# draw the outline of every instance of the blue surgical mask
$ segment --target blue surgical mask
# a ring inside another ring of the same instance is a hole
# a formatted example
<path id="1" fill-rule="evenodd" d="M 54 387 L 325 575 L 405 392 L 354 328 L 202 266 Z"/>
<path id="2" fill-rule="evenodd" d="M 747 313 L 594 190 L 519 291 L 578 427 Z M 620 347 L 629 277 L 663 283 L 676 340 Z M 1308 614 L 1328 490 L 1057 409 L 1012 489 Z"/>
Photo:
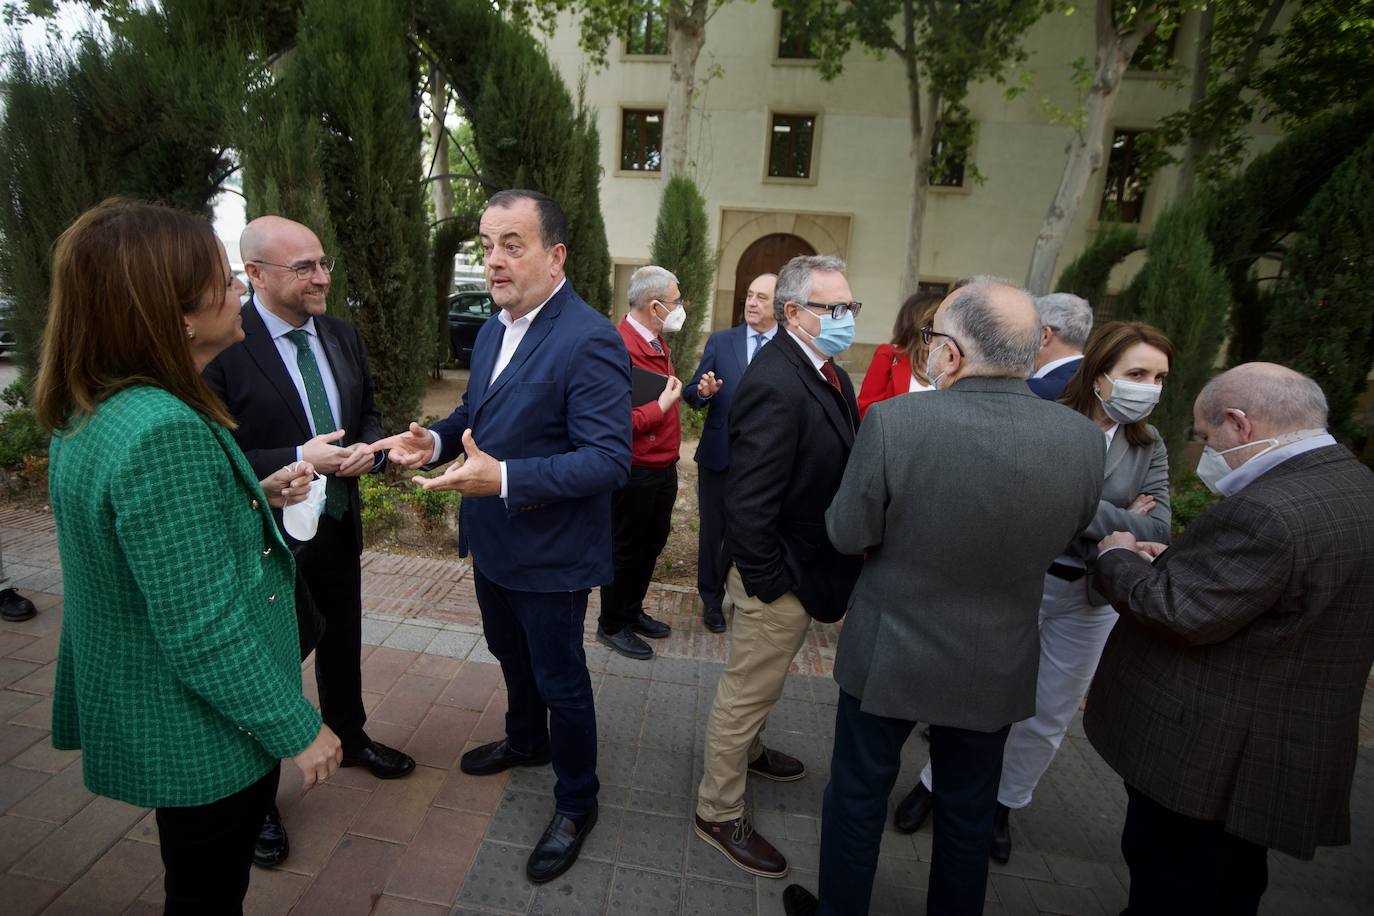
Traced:
<path id="1" fill-rule="evenodd" d="M 852 345 L 855 334 L 855 319 L 852 313 L 836 320 L 832 315 L 818 316 L 820 324 L 819 334 L 811 338 L 818 349 L 828 357 L 833 357 L 845 351 Z"/>

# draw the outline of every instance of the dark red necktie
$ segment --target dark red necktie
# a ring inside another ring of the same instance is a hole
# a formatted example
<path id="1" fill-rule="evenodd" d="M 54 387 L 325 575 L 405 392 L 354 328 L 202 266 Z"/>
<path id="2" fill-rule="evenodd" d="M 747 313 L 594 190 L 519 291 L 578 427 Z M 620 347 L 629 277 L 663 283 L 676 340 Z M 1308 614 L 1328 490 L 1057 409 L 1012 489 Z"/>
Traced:
<path id="1" fill-rule="evenodd" d="M 830 385 L 838 391 L 841 391 L 839 380 L 836 372 L 832 364 L 828 360 L 821 365 L 821 372 Z"/>

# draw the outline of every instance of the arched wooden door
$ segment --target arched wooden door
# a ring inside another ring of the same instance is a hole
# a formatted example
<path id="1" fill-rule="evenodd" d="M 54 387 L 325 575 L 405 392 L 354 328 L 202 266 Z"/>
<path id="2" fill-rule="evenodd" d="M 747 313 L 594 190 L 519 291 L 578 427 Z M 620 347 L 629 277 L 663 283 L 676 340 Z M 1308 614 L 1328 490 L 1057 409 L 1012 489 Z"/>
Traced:
<path id="1" fill-rule="evenodd" d="M 776 233 L 761 237 L 750 245 L 741 256 L 737 266 L 731 320 L 731 326 L 738 325 L 743 319 L 744 300 L 750 283 L 762 273 L 777 273 L 786 262 L 795 256 L 816 254 L 815 249 L 800 237 L 790 234 Z"/>

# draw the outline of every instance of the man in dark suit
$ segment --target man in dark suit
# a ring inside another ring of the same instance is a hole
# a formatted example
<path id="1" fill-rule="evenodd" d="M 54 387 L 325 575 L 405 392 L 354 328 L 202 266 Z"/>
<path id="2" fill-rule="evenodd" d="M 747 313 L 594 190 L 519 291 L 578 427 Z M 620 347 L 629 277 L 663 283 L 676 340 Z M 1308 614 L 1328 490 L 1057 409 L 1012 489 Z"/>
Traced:
<path id="1" fill-rule="evenodd" d="M 786 331 L 761 350 L 738 386 L 730 416 L 730 466 L 726 482 L 726 548 L 731 564 L 725 584 L 733 607 L 728 656 L 708 722 L 703 777 L 699 788 L 695 832 L 745 872 L 766 877 L 783 877 L 789 869 L 785 857 L 753 828 L 746 814 L 744 798 L 747 772 L 782 782 L 804 777 L 803 762 L 763 745 L 761 738 L 768 714 L 781 694 L 789 666 L 803 644 L 812 617 L 829 623 L 843 615 L 861 560 L 836 553 L 825 536 L 823 514 L 840 481 L 853 441 L 858 408 L 848 374 L 837 372 L 831 359 L 852 343 L 856 312 L 842 259 L 828 255 L 792 258 L 778 274 L 774 317 Z"/>
<path id="2" fill-rule="evenodd" d="M 1326 432 L 1326 401 L 1316 382 L 1282 366 L 1251 362 L 1213 378 L 1194 402 L 1194 429 L 1207 446 L 1197 472 L 1226 498 L 1197 518 L 1172 547 L 1138 542 L 1129 532 L 1114 532 L 1100 541 L 1096 585 L 1122 614 L 1105 647 L 1088 700 L 1084 729 L 1093 746 L 1124 781 L 1129 799 L 1121 846 L 1130 871 L 1130 914 L 1254 914 L 1266 886 L 1269 847 L 1309 860 L 1318 846 L 1350 843 L 1350 797 L 1359 737 L 1361 706 L 1374 657 L 1374 475 Z"/>
<path id="3" fill-rule="evenodd" d="M 1029 295 L 1003 281 L 978 277 L 946 298 L 921 336 L 929 347 L 927 374 L 937 392 L 882 401 L 871 406 L 825 521 L 833 544 L 844 553 L 867 556 L 836 651 L 835 678 L 840 687 L 830 781 L 825 792 L 820 853 L 819 912 L 830 914 L 867 912 L 889 796 L 901 766 L 901 751 L 917 720 L 931 723 L 931 760 L 939 778 L 926 911 L 935 915 L 982 913 L 1004 741 L 1013 722 L 1034 714 L 1039 656 L 1038 619 L 1045 569 L 1095 513 L 1102 488 L 1105 448 L 1102 432 L 1083 415 L 1035 397 L 1023 384 L 1039 344 L 1039 324 Z M 788 914 L 817 912 L 817 899 L 795 884 L 783 894 Z"/>
<path id="4" fill-rule="evenodd" d="M 1057 400 L 1083 360 L 1083 348 L 1092 329 L 1093 316 L 1090 304 L 1080 297 L 1066 293 L 1051 293 L 1034 299 L 1040 322 L 1040 347 L 1035 360 L 1035 370 L 1026 383 L 1036 395 L 1046 400 Z"/>
<path id="5" fill-rule="evenodd" d="M 539 192 L 512 189 L 492 196 L 479 222 L 488 287 L 501 312 L 482 326 L 475 341 L 467 390 L 453 413 L 427 430 L 412 422 L 409 431 L 372 445 L 390 449 L 390 459 L 409 467 L 432 466 L 466 455 L 437 478 L 414 478 L 424 488 L 462 492 L 458 552 L 470 559 L 487 645 L 501 665 L 508 693 L 505 739 L 467 751 L 461 759 L 462 772 L 480 775 L 553 762 L 555 814 L 527 860 L 526 876 L 537 884 L 551 880 L 571 867 L 597 819 L 596 724 L 592 689 L 583 646 L 583 628 L 589 590 L 612 580 L 611 494 L 627 483 L 631 458 L 631 368 L 624 344 L 609 321 L 589 307 L 566 281 L 567 223 L 559 204 Z"/>
<path id="6" fill-rule="evenodd" d="M 714 333 L 707 340 L 699 366 L 683 392 L 683 398 L 696 409 L 707 408 L 707 417 L 694 459 L 698 466 L 698 506 L 699 510 L 698 589 L 703 606 L 703 624 L 713 632 L 724 632 L 725 622 L 722 610 L 726 565 L 723 552 L 725 525 L 725 480 L 729 462 L 728 422 L 733 392 L 761 347 L 773 339 L 778 330 L 773 300 L 777 276 L 766 272 L 753 280 L 745 297 L 744 324 Z"/>
<path id="7" fill-rule="evenodd" d="M 646 265 L 633 273 L 628 290 L 630 309 L 618 327 L 632 365 L 663 379 L 658 397 L 632 407 L 632 461 L 629 482 L 612 496 L 612 545 L 614 580 L 602 587 L 602 606 L 596 639 L 623 656 L 641 660 L 651 659 L 654 653 L 640 635 L 658 639 L 669 636 L 672 628 L 646 613 L 643 604 L 658 558 L 668 539 L 678 488 L 677 466 L 681 445 L 681 419 L 678 404 L 684 386 L 675 374 L 671 351 L 663 335 L 680 330 L 685 320 L 685 307 L 675 275 L 660 266 Z"/>
<path id="8" fill-rule="evenodd" d="M 313 539 L 302 542 L 285 535 L 296 557 L 299 579 L 325 624 L 315 649 L 315 665 L 322 717 L 343 743 L 343 766 L 364 766 L 381 779 L 405 776 L 415 768 L 411 757 L 367 738 L 361 679 L 361 508 L 357 477 L 380 469 L 386 457 L 372 454 L 367 444 L 381 434 L 365 349 L 354 326 L 324 314 L 334 258 L 325 254 L 316 234 L 301 224 L 273 215 L 252 220 L 241 235 L 240 247 L 255 294 L 241 310 L 245 339 L 224 351 L 202 374 L 240 425 L 232 434 L 261 478 L 286 465 L 304 459 L 327 478 L 325 510 Z M 281 863 L 289 852 L 286 833 L 274 806 L 260 835 L 254 861 L 265 867 Z"/>

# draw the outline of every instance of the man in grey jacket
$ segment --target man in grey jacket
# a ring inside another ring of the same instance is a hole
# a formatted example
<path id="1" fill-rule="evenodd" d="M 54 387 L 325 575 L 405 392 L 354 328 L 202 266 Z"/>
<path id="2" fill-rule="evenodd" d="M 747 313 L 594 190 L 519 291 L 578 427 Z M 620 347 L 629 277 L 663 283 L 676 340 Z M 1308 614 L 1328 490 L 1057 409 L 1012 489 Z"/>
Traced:
<path id="1" fill-rule="evenodd" d="M 867 555 L 837 649 L 835 676 L 840 688 L 830 781 L 825 792 L 820 861 L 820 913 L 867 911 L 889 796 L 900 768 L 900 752 L 916 721 L 931 722 L 931 757 L 942 778 L 934 809 L 935 835 L 926 909 L 933 914 L 981 913 L 987 879 L 988 857 L 1004 741 L 1011 723 L 1034 714 L 1038 656 L 1037 619 L 1045 569 L 1095 513 L 1102 487 L 1105 449 L 1101 432 L 1083 415 L 1035 396 L 1025 384 L 1039 346 L 1039 319 L 1029 295 L 1005 281 L 977 278 L 945 299 L 923 336 L 929 344 L 928 376 L 940 391 L 926 398 L 898 398 L 877 404 L 867 414 L 826 521 L 830 539 L 841 552 Z M 815 898 L 795 884 L 783 896 L 789 914 L 816 912 Z"/>

